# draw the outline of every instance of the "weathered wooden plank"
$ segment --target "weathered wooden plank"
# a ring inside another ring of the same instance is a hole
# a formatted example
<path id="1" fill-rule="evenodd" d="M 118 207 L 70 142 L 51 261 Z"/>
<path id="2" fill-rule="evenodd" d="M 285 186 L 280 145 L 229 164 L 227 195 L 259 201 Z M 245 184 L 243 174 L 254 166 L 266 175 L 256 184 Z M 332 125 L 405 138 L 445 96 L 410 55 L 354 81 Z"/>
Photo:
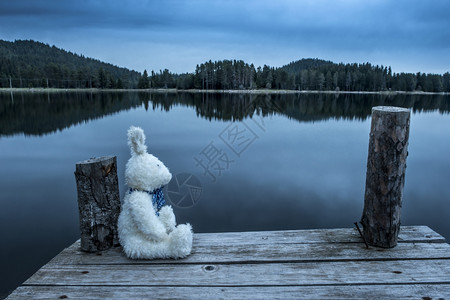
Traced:
<path id="1" fill-rule="evenodd" d="M 221 245 L 227 248 L 231 245 L 266 245 L 275 244 L 281 247 L 287 244 L 307 244 L 324 243 L 328 244 L 337 243 L 361 243 L 361 238 L 356 229 L 349 228 L 343 229 L 325 229 L 303 230 L 275 231 L 237 232 L 215 233 L 196 233 L 194 236 L 194 253 L 199 247 L 219 246 Z M 444 243 L 445 239 L 440 235 L 426 226 L 403 226 L 399 236 L 399 243 L 423 242 L 438 243 Z M 59 255 L 53 259 L 50 263 L 76 263 L 88 263 L 92 256 L 82 256 L 77 252 L 80 247 L 79 240 L 66 249 Z M 116 248 L 112 250 L 111 255 L 118 256 L 120 251 Z M 75 255 L 72 262 L 69 260 L 71 255 Z"/>
<path id="2" fill-rule="evenodd" d="M 47 285 L 51 283 L 55 285 L 90 285 L 123 286 L 131 285 L 144 286 L 271 286 L 294 285 L 342 285 L 365 284 L 396 284 L 423 283 L 450 284 L 450 259 L 444 260 L 426 260 L 392 261 L 388 263 L 381 261 L 316 262 L 298 263 L 237 264 L 226 264 L 204 265 L 188 264 L 174 265 L 166 264 L 144 265 L 94 265 L 74 266 L 70 265 L 49 267 L 43 267 L 24 283 L 24 285 Z"/>
<path id="3" fill-rule="evenodd" d="M 335 229 L 321 229 L 299 230 L 273 231 L 260 231 L 238 232 L 212 233 L 204 233 L 196 234 L 195 238 L 199 243 L 212 244 L 222 244 L 227 245 L 231 243 L 236 244 L 252 244 L 259 243 L 264 244 L 275 243 L 305 243 L 309 244 L 314 243 L 329 243 L 362 242 L 360 235 L 355 228 L 337 228 Z M 445 238 L 426 226 L 402 226 L 399 236 L 399 242 L 445 242 Z"/>
<path id="4" fill-rule="evenodd" d="M 109 249 L 100 255 L 84 253 L 79 250 L 79 241 L 65 250 L 35 274 L 13 293 L 10 299 L 33 298 L 57 298 L 61 296 L 72 298 L 223 298 L 377 298 L 418 298 L 423 297 L 448 298 L 450 282 L 450 247 L 442 237 L 426 226 L 414 227 L 403 227 L 399 237 L 400 243 L 395 249 L 365 249 L 357 231 L 352 229 L 306 230 L 263 232 L 196 234 L 194 240 L 194 254 L 185 260 L 144 261 L 128 260 L 122 254 L 120 248 Z M 388 265 L 385 260 L 391 260 Z"/>
<path id="5" fill-rule="evenodd" d="M 296 286 L 274 287 L 138 287 L 134 286 L 124 287 L 108 286 L 110 287 L 86 286 L 26 286 L 20 287 L 7 299 L 54 299 L 67 297 L 69 299 L 299 299 L 348 299 L 352 298 L 373 299 L 450 299 L 450 284 L 434 285 L 423 284 L 425 285 L 412 284 L 408 285 L 401 285 L 323 286 Z"/>
<path id="6" fill-rule="evenodd" d="M 327 244 L 323 243 L 303 244 L 281 243 L 242 245 L 231 244 L 227 245 L 206 244 L 195 239 L 191 256 L 181 260 L 133 260 L 126 258 L 120 247 L 94 254 L 87 253 L 80 251 L 77 243 L 64 250 L 48 264 L 50 265 L 75 264 L 81 265 L 88 264 L 155 264 L 166 263 L 170 264 L 191 263 L 207 263 L 211 264 L 220 263 L 279 262 L 335 261 L 368 260 L 429 259 L 450 258 L 450 245 L 445 243 L 400 243 L 397 247 L 392 249 L 366 248 L 364 243 L 335 243 Z"/>

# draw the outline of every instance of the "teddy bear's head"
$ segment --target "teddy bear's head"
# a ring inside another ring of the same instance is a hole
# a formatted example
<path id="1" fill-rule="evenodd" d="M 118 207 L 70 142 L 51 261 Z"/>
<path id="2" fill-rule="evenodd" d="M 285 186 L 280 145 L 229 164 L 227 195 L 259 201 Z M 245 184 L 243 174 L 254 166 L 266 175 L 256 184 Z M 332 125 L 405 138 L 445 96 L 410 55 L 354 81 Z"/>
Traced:
<path id="1" fill-rule="evenodd" d="M 138 127 L 131 126 L 128 131 L 128 144 L 131 150 L 131 157 L 126 165 L 125 178 L 126 183 L 130 188 L 139 190 L 152 191 L 165 185 L 168 184 L 172 177 L 172 175 L 166 166 L 157 158 L 147 152 L 147 147 L 145 144 L 145 136 L 143 130 Z"/>

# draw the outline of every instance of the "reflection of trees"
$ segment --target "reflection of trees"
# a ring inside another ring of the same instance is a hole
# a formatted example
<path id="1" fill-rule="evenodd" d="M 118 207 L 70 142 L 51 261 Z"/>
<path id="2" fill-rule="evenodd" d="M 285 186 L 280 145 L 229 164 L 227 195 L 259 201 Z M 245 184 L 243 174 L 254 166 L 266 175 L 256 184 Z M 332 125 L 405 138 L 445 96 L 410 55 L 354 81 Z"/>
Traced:
<path id="1" fill-rule="evenodd" d="M 139 106 L 141 103 L 136 93 L 114 93 L 110 92 L 96 93 L 85 93 L 72 92 L 68 93 L 15 93 L 12 98 L 10 94 L 0 94 L 0 136 L 4 136 L 22 133 L 26 135 L 41 135 L 50 133 L 70 127 L 91 120 L 96 119 L 134 107 Z"/>
<path id="2" fill-rule="evenodd" d="M 388 105 L 412 108 L 415 111 L 438 111 L 442 113 L 450 113 L 450 97 L 442 95 L 392 95 L 330 94 L 244 94 L 178 93 L 110 92 L 88 93 L 26 93 L 14 94 L 12 99 L 9 94 L 0 94 L 0 136 L 22 133 L 26 135 L 41 135 L 64 129 L 87 121 L 136 107 L 144 104 L 145 109 L 168 111 L 177 106 L 183 106 L 192 107 L 200 117 L 212 120 L 238 121 L 256 115 L 266 116 L 276 114 L 303 122 L 332 119 L 352 119 L 363 120 L 369 117 L 373 106 Z"/>
<path id="3" fill-rule="evenodd" d="M 415 111 L 439 111 L 444 114 L 450 112 L 450 97 L 442 95 L 412 95 L 400 94 L 396 95 L 360 94 L 260 94 L 224 94 L 180 93 L 175 97 L 170 94 L 151 94 L 147 101 L 151 103 L 153 109 L 159 108 L 169 111 L 173 106 L 182 105 L 195 108 L 197 115 L 210 120 L 241 120 L 254 114 L 266 116 L 266 115 L 279 114 L 300 121 L 313 121 L 331 119 L 356 119 L 363 120 L 370 116 L 372 106 L 397 106 L 411 108 Z"/>

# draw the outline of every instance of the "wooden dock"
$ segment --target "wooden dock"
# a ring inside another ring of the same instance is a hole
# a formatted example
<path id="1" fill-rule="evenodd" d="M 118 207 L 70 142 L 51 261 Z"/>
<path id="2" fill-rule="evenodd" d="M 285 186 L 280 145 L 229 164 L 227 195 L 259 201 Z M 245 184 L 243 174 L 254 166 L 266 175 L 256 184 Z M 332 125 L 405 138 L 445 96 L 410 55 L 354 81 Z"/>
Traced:
<path id="1" fill-rule="evenodd" d="M 392 249 L 371 248 L 367 249 L 356 229 L 337 229 L 195 234 L 192 256 L 182 260 L 129 260 L 123 254 L 120 247 L 93 254 L 81 252 L 79 241 L 64 250 L 13 292 L 8 299 L 79 298 L 87 299 L 106 298 L 134 299 L 139 298 L 160 299 L 173 298 L 192 299 L 211 299 L 224 298 L 228 299 L 293 298 L 311 299 L 318 298 L 381 298 L 450 299 L 450 246 L 443 237 L 426 226 L 402 227 L 398 246 Z"/>

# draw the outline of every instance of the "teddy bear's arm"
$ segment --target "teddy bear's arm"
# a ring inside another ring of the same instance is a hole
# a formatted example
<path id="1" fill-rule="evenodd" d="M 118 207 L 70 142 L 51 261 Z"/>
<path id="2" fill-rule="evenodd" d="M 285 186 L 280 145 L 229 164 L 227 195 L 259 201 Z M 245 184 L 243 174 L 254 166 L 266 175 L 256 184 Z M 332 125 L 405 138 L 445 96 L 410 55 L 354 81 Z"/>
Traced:
<path id="1" fill-rule="evenodd" d="M 174 230 L 176 223 L 175 215 L 174 215 L 172 207 L 169 205 L 167 205 L 162 207 L 159 213 L 160 213 L 160 217 L 159 218 L 165 227 L 168 234 Z"/>
<path id="2" fill-rule="evenodd" d="M 147 194 L 143 192 L 134 192 L 130 197 L 129 201 L 130 205 L 130 209 L 131 215 L 136 225 L 141 232 L 149 238 L 156 241 L 160 241 L 168 237 L 164 226 L 158 218 L 155 213 L 154 209 L 149 200 Z"/>

